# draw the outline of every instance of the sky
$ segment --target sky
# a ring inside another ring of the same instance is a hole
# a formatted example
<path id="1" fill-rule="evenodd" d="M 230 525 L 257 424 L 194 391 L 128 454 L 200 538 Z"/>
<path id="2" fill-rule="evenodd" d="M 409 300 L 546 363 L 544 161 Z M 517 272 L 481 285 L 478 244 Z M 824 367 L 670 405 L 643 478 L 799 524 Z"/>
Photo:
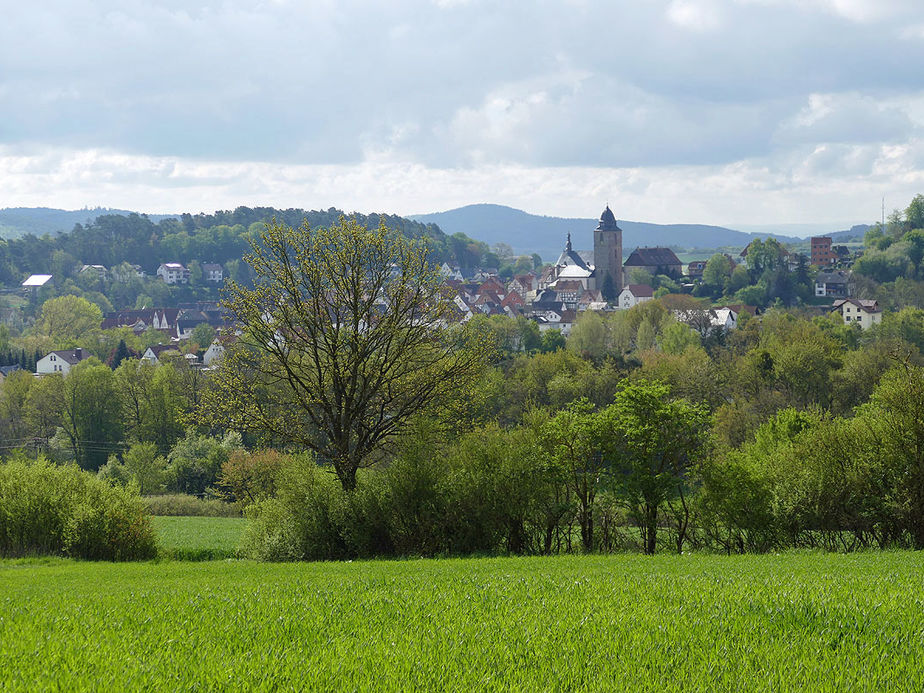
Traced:
<path id="1" fill-rule="evenodd" d="M 620 219 L 665 223 L 711 223 L 739 228 L 793 224 L 830 225 L 832 229 L 878 220 L 883 197 L 887 213 L 924 191 L 924 7 L 922 0 L 457 0 L 358 2 L 351 0 L 143 0 L 0 1 L 0 206 L 117 207 L 152 213 L 198 212 L 261 205 L 414 214 L 488 201 L 552 216 L 596 217 L 607 203 Z"/>

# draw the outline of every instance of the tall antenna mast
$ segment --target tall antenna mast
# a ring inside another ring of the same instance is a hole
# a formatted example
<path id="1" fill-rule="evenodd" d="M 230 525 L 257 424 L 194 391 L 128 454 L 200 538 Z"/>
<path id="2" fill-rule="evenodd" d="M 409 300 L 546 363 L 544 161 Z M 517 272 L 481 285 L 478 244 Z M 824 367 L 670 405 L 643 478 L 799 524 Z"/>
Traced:
<path id="1" fill-rule="evenodd" d="M 882 198 L 882 214 L 881 227 L 884 231 L 885 226 L 884 219 L 885 218 L 884 211 L 884 195 Z"/>

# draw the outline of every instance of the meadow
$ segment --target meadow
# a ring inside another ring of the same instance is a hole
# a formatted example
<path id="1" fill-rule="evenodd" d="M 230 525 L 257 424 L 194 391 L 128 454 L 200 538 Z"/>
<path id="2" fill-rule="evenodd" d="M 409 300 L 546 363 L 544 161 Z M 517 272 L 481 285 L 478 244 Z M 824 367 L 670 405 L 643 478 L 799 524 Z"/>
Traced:
<path id="1" fill-rule="evenodd" d="M 155 516 L 151 518 L 158 538 L 158 552 L 162 557 L 180 560 L 214 560 L 234 557 L 246 522 L 245 518 L 209 517 Z"/>
<path id="2" fill-rule="evenodd" d="M 924 555 L 907 551 L 859 554 L 709 555 L 662 556 L 614 555 L 283 564 L 263 564 L 233 560 L 203 562 L 93 563 L 58 559 L 0 560 L 0 690 L 601 690 L 903 691 L 924 689 Z"/>

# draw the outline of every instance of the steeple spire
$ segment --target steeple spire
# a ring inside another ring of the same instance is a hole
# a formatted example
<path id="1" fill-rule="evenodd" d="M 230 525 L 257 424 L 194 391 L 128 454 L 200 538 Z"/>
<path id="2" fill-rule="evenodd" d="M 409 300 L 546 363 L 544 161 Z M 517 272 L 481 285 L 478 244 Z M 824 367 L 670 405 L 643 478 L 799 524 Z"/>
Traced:
<path id="1" fill-rule="evenodd" d="M 566 248 L 566 252 L 570 253 L 572 251 L 571 236 L 570 231 L 567 235 Z"/>

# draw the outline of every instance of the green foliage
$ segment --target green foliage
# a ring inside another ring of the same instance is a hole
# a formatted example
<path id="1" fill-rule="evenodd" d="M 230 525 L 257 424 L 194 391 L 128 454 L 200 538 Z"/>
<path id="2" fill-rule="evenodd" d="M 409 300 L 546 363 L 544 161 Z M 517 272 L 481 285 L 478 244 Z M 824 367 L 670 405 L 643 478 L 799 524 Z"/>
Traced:
<path id="1" fill-rule="evenodd" d="M 205 499 L 186 494 L 163 494 L 165 495 L 148 496 L 143 499 L 149 514 L 153 516 L 171 516 L 224 517 L 241 517 L 241 511 L 238 506 L 218 499 Z"/>
<path id="2" fill-rule="evenodd" d="M 0 465 L 0 556 L 11 556 L 56 554 L 92 560 L 135 560 L 151 558 L 155 552 L 155 537 L 137 490 L 112 486 L 73 466 L 56 467 L 41 459 L 33 463 L 11 461 Z"/>
<path id="3" fill-rule="evenodd" d="M 167 478 L 167 461 L 164 457 L 157 454 L 157 446 L 152 443 L 136 443 L 123 453 L 121 461 L 114 455 L 110 457 L 106 465 L 100 468 L 99 475 L 115 483 L 125 484 L 132 482 L 137 485 L 139 492 L 143 495 L 150 495 L 159 493 L 163 491 Z"/>
<path id="4" fill-rule="evenodd" d="M 600 413 L 597 424 L 603 453 L 615 471 L 614 490 L 641 529 L 645 553 L 654 554 L 656 550 L 659 512 L 664 504 L 676 498 L 684 502 L 684 494 L 689 492 L 686 473 L 705 454 L 708 435 L 708 417 L 704 409 L 683 400 L 671 400 L 669 386 L 657 383 L 640 381 L 628 385 L 617 394 L 614 403 Z M 682 534 L 678 541 L 678 551 L 682 548 L 684 539 Z"/>
<path id="5" fill-rule="evenodd" d="M 275 479 L 281 467 L 285 462 L 285 457 L 274 450 L 263 450 L 252 453 L 239 449 L 233 451 L 222 465 L 218 481 L 227 500 L 238 503 L 242 507 L 273 497 L 275 493 Z"/>
<path id="6" fill-rule="evenodd" d="M 169 453 L 166 473 L 168 490 L 179 493 L 202 496 L 217 484 L 222 465 L 228 460 L 231 453 L 241 445 L 240 435 L 229 434 L 222 440 L 196 434 L 194 431 L 188 431 L 185 437 L 176 443 Z"/>
<path id="7" fill-rule="evenodd" d="M 66 436 L 76 461 L 84 469 L 95 471 L 104 464 L 110 453 L 120 447 L 123 432 L 121 416 L 121 408 L 115 378 L 110 368 L 91 358 L 76 364 L 64 378 L 52 380 L 52 386 L 58 386 L 51 393 L 57 401 L 60 413 L 59 425 Z"/>
<path id="8" fill-rule="evenodd" d="M 725 254 L 717 253 L 712 256 L 707 262 L 703 272 L 703 282 L 708 285 L 718 288 L 723 287 L 732 274 L 732 268 L 731 261 Z"/>
<path id="9" fill-rule="evenodd" d="M 206 392 L 198 410 L 201 422 L 233 426 L 284 444 L 313 450 L 333 467 L 344 489 L 354 488 L 358 469 L 368 466 L 379 449 L 400 434 L 411 418 L 426 410 L 438 417 L 441 403 L 472 384 L 482 373 L 491 352 L 483 333 L 463 327 L 445 328 L 455 309 L 442 290 L 442 275 L 431 261 L 426 245 L 408 240 L 382 224 L 372 231 L 353 219 L 342 218 L 328 228 L 313 228 L 306 224 L 297 230 L 280 223 L 269 223 L 246 259 L 258 280 L 253 289 L 231 282 L 226 306 L 245 332 L 222 359 L 212 389 Z"/>
<path id="10" fill-rule="evenodd" d="M 76 347 L 89 347 L 96 338 L 102 318 L 102 312 L 99 307 L 84 298 L 71 295 L 66 295 L 47 300 L 42 306 L 41 313 L 36 325 L 36 333 L 48 337 L 55 348 L 60 349 Z"/>

